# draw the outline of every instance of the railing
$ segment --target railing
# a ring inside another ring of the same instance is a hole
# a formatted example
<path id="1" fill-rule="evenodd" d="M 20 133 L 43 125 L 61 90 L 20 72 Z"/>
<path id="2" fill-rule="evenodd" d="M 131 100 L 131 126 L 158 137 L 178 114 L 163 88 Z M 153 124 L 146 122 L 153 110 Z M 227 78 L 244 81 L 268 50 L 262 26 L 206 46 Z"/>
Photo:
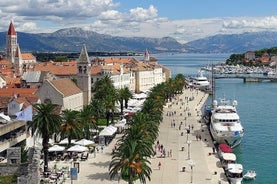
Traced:
<path id="1" fill-rule="evenodd" d="M 8 149 L 9 148 L 25 140 L 26 140 L 26 132 L 18 132 L 15 136 L 11 136 L 9 139 L 5 139 L 2 141 L 0 141 L 0 152 L 1 152 Z"/>

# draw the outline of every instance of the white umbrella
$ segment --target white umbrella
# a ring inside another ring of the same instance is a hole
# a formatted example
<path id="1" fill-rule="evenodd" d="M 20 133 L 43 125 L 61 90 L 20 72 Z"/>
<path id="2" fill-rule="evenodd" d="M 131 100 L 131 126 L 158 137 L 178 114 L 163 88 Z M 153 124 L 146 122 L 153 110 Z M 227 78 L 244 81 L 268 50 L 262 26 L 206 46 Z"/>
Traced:
<path id="1" fill-rule="evenodd" d="M 66 139 L 61 140 L 58 144 L 68 144 L 68 138 L 64 138 Z M 76 140 L 72 139 L 71 142 L 72 143 L 76 142 Z"/>
<path id="2" fill-rule="evenodd" d="M 51 147 L 47 150 L 50 152 L 58 152 L 66 150 L 65 149 L 65 147 L 57 145 L 55 145 Z"/>
<path id="3" fill-rule="evenodd" d="M 75 152 L 81 152 L 88 151 L 88 148 L 84 146 L 79 145 L 75 145 L 71 147 L 66 151 Z"/>
<path id="4" fill-rule="evenodd" d="M 76 144 L 84 146 L 90 145 L 95 143 L 94 142 L 90 140 L 84 139 L 82 139 L 76 142 L 73 143 Z"/>

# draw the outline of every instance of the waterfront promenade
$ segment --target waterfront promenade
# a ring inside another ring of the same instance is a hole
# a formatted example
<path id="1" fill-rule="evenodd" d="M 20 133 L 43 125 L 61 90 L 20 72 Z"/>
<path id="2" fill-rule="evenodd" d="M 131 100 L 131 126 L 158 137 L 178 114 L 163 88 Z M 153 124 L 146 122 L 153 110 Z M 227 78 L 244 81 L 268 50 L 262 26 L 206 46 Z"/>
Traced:
<path id="1" fill-rule="evenodd" d="M 186 89 L 182 95 L 176 96 L 175 100 L 167 104 L 164 108 L 163 121 L 160 126 L 158 140 L 160 145 L 162 144 L 166 151 L 166 155 L 164 158 L 160 158 L 160 153 L 158 150 L 155 157 L 151 158 L 151 169 L 152 167 L 151 181 L 147 182 L 153 184 L 166 184 L 170 183 L 179 184 L 190 183 L 205 184 L 228 183 L 223 170 L 218 159 L 217 154 L 213 154 L 213 144 L 206 125 L 200 123 L 201 115 L 201 109 L 207 99 L 208 95 L 200 91 Z M 74 183 L 83 184 L 92 183 L 96 184 L 113 183 L 127 183 L 119 178 L 115 180 L 110 180 L 108 172 L 109 165 L 112 157 L 111 153 L 116 141 L 121 136 L 119 133 L 110 144 L 101 151 L 100 151 L 95 154 L 90 154 L 88 160 L 84 161 L 78 161 L 80 164 L 80 172 L 78 175 L 78 179 L 72 181 L 66 176 L 65 184 L 70 184 Z M 51 162 L 51 168 L 55 163 L 58 169 L 67 165 L 69 168 L 73 166 L 73 161 L 67 162 L 60 161 L 58 162 Z M 201 140 L 196 138 L 196 135 L 200 135 Z M 190 128 L 190 132 L 188 135 L 186 130 Z M 161 166 L 159 170 L 158 163 L 161 162 Z M 140 183 L 139 181 L 135 181 L 136 184 Z M 170 112 L 174 115 L 169 116 Z"/>

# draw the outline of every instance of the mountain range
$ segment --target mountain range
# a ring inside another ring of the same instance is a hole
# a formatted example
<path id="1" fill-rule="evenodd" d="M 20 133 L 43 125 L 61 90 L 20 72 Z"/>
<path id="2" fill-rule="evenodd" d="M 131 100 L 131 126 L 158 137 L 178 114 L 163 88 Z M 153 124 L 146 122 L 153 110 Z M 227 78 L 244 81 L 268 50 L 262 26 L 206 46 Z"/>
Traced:
<path id="1" fill-rule="evenodd" d="M 250 50 L 255 50 L 277 46 L 277 32 L 255 32 L 251 33 L 216 35 L 193 41 L 183 44 L 180 43 L 171 37 L 156 38 L 140 37 L 121 37 L 104 34 L 100 34 L 92 31 L 86 31 L 80 28 L 68 28 L 66 29 L 62 29 L 52 33 L 41 33 L 35 34 L 31 33 L 17 32 L 17 39 L 22 52 L 79 52 L 83 44 L 85 44 L 89 52 L 142 52 L 146 49 L 153 53 L 166 52 L 186 52 L 209 53 L 241 53 Z M 0 32 L 0 50 L 5 50 L 6 45 L 6 32 Z"/>

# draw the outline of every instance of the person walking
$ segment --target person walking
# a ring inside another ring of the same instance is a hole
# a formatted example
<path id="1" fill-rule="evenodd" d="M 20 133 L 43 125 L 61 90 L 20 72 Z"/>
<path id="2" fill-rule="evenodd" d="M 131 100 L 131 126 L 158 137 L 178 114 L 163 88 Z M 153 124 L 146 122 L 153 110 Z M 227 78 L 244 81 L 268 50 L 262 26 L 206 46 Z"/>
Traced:
<path id="1" fill-rule="evenodd" d="M 158 165 L 159 171 L 161 167 L 161 162 L 159 162 Z"/>

